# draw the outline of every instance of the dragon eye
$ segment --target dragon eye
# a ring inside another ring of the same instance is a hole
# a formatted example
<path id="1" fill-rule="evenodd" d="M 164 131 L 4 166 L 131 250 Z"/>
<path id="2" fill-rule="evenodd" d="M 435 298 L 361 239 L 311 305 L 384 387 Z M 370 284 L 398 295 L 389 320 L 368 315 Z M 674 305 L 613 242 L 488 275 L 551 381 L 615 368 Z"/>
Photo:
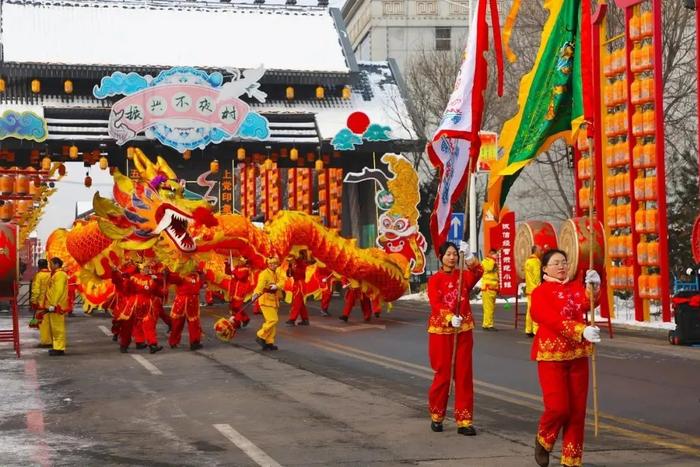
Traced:
<path id="1" fill-rule="evenodd" d="M 406 221 L 401 219 L 402 220 L 398 220 L 395 224 L 395 228 L 398 230 L 404 230 L 406 227 Z"/>
<path id="2" fill-rule="evenodd" d="M 391 221 L 390 219 L 385 217 L 382 221 L 382 225 L 386 228 L 392 227 L 391 226 Z"/>

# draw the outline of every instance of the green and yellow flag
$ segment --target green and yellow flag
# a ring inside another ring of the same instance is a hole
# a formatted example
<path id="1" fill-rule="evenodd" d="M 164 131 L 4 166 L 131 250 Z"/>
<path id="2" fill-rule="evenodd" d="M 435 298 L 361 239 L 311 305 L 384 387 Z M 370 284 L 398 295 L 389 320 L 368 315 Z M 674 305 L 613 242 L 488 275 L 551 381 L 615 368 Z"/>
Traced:
<path id="1" fill-rule="evenodd" d="M 551 12 L 542 32 L 540 45 L 533 69 L 521 79 L 518 101 L 519 109 L 517 115 L 505 123 L 499 139 L 503 156 L 492 170 L 489 185 L 489 200 L 502 206 L 510 188 L 522 169 L 556 140 L 563 137 L 571 142 L 584 119 L 582 68 L 582 31 L 584 36 L 584 46 L 589 46 L 590 29 L 581 28 L 581 7 L 590 8 L 590 0 L 545 0 L 544 7 Z M 590 28 L 589 9 L 582 23 Z M 588 72 L 590 60 L 584 60 L 584 66 Z"/>

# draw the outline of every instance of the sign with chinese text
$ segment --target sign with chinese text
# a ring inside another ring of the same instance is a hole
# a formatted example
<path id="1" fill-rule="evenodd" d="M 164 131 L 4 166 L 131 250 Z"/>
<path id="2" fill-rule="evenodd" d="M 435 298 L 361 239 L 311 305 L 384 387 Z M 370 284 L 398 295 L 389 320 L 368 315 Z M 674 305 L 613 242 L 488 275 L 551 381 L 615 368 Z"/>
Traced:
<path id="1" fill-rule="evenodd" d="M 109 76 L 103 77 L 99 86 L 93 88 L 94 97 L 101 98 L 121 94 L 126 95 L 112 106 L 107 130 L 120 146 L 144 132 L 148 138 L 154 139 L 181 152 L 198 148 L 203 150 L 209 143 L 216 143 L 236 137 L 264 140 L 270 135 L 269 124 L 266 118 L 250 110 L 249 105 L 239 98 L 243 93 L 264 103 L 267 94 L 260 91 L 258 81 L 265 71 L 261 68 L 240 72 L 234 69 L 232 81 L 224 83 L 222 73 L 216 72 L 210 74 L 192 67 L 176 67 L 159 74 L 156 78 L 130 73 L 116 72 Z"/>
<path id="2" fill-rule="evenodd" d="M 518 281 L 516 272 L 515 259 L 515 213 L 511 211 L 504 214 L 499 224 L 491 229 L 490 236 L 491 248 L 496 248 L 498 252 L 499 282 L 499 294 L 502 296 L 516 296 Z"/>
<path id="3" fill-rule="evenodd" d="M 233 175 L 230 170 L 226 169 L 223 173 L 221 179 L 220 191 L 221 193 L 220 212 L 223 214 L 233 214 Z"/>

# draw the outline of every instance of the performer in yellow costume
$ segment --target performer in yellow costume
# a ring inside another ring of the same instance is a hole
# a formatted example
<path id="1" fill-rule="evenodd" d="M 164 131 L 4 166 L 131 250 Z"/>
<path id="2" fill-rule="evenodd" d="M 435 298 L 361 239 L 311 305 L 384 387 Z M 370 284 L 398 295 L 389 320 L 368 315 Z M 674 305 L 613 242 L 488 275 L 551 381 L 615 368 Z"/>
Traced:
<path id="1" fill-rule="evenodd" d="M 49 331 L 52 343 L 52 349 L 49 350 L 49 356 L 64 355 L 66 344 L 65 315 L 69 310 L 68 289 L 68 275 L 62 270 L 63 262 L 60 258 L 54 257 L 50 262 L 52 273 L 48 285 L 46 295 L 46 305 L 48 309 L 47 317 L 49 324 Z"/>
<path id="2" fill-rule="evenodd" d="M 524 268 L 525 270 L 525 278 L 527 302 L 527 307 L 525 331 L 529 337 L 533 337 L 537 332 L 538 324 L 531 319 L 531 295 L 534 290 L 541 282 L 541 258 L 543 254 L 542 248 L 538 245 L 533 245 L 531 251 L 531 256 L 526 260 Z"/>
<path id="3" fill-rule="evenodd" d="M 36 314 L 36 317 L 40 322 L 39 326 L 40 340 L 39 348 L 52 348 L 52 341 L 50 332 L 48 319 L 45 314 L 47 309 L 46 300 L 46 294 L 51 276 L 51 272 L 48 266 L 48 261 L 45 259 L 40 259 L 37 265 L 39 269 L 32 280 L 31 289 L 30 305 Z"/>
<path id="4" fill-rule="evenodd" d="M 482 261 L 482 267 L 484 272 L 482 278 L 482 301 L 483 315 L 482 328 L 486 331 L 496 331 L 494 324 L 494 316 L 496 300 L 499 286 L 499 281 L 497 259 L 497 250 L 492 248 L 487 256 Z"/>
<path id="5" fill-rule="evenodd" d="M 253 301 L 258 300 L 264 319 L 263 323 L 257 334 L 256 342 L 261 345 L 262 350 L 277 350 L 278 348 L 275 344 L 276 329 L 278 321 L 278 311 L 285 278 L 276 272 L 281 261 L 276 257 L 272 257 L 267 260 L 268 268 L 262 271 L 259 275 L 253 297 Z"/>

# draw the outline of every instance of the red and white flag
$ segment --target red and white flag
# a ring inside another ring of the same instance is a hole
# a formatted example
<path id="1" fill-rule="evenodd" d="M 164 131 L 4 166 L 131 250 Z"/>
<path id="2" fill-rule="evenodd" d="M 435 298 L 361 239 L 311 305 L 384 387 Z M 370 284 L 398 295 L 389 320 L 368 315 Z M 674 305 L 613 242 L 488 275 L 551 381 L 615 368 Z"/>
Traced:
<path id="1" fill-rule="evenodd" d="M 487 85 L 487 64 L 484 54 L 488 49 L 488 27 L 486 21 L 486 8 L 489 1 L 494 29 L 494 39 L 499 77 L 499 95 L 502 95 L 502 57 L 496 0 L 475 0 L 476 12 L 473 16 L 463 62 L 456 80 L 454 89 L 437 130 L 426 148 L 432 165 L 439 170 L 440 181 L 433 211 L 430 220 L 430 229 L 435 252 L 447 239 L 452 209 L 452 205 L 463 192 L 469 178 L 469 174 L 474 171 L 480 148 L 479 132 L 484 108 L 483 93 Z"/>

